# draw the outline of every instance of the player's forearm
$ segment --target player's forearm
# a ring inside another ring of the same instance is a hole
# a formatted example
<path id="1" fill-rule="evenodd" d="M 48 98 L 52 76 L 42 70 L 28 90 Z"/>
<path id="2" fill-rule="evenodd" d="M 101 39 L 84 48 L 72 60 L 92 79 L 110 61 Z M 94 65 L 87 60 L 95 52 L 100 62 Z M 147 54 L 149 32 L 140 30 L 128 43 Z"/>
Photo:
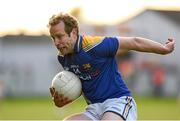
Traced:
<path id="1" fill-rule="evenodd" d="M 167 54 L 167 51 L 163 44 L 153 41 L 149 39 L 138 37 L 134 37 L 132 45 L 133 44 L 135 45 L 131 47 L 133 47 L 132 50 L 134 50 L 142 52 L 156 53 L 159 54 Z"/>

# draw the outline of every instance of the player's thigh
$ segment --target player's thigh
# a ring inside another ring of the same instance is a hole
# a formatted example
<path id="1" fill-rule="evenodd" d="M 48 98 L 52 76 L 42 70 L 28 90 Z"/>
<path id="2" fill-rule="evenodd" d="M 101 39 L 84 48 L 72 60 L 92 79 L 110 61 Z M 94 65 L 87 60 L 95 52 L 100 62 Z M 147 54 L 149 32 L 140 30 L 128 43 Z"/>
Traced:
<path id="1" fill-rule="evenodd" d="M 119 115 L 115 113 L 111 112 L 105 112 L 101 120 L 113 120 L 124 121 L 122 117 Z"/>
<path id="2" fill-rule="evenodd" d="M 93 120 L 84 114 L 82 113 L 78 114 L 76 114 L 68 117 L 65 119 L 63 120 L 65 121 L 78 120 L 90 121 Z"/>

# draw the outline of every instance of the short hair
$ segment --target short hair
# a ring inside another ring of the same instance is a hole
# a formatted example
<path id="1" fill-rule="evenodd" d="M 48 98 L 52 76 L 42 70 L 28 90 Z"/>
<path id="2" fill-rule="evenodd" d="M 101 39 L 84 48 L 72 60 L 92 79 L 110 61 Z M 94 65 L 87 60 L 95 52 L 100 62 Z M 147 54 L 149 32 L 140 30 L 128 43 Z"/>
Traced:
<path id="1" fill-rule="evenodd" d="M 68 35 L 69 34 L 72 32 L 73 28 L 76 28 L 77 30 L 77 35 L 79 32 L 79 27 L 77 19 L 71 15 L 70 14 L 61 12 L 61 13 L 54 15 L 49 19 L 48 27 L 54 26 L 55 25 L 61 22 L 61 21 L 64 22 L 65 26 L 65 31 Z"/>

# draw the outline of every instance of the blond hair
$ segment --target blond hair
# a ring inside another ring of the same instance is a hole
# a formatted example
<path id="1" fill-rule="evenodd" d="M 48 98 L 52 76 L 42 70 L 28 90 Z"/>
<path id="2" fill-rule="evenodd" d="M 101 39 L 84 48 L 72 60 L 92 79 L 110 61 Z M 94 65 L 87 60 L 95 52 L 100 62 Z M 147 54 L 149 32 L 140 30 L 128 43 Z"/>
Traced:
<path id="1" fill-rule="evenodd" d="M 69 34 L 72 32 L 73 28 L 76 28 L 77 30 L 77 35 L 79 32 L 79 28 L 78 21 L 75 19 L 77 18 L 75 18 L 69 14 L 65 13 L 62 13 L 61 11 L 61 13 L 54 15 L 49 19 L 48 27 L 50 27 L 56 25 L 62 21 L 65 25 L 65 31 L 68 35 Z"/>

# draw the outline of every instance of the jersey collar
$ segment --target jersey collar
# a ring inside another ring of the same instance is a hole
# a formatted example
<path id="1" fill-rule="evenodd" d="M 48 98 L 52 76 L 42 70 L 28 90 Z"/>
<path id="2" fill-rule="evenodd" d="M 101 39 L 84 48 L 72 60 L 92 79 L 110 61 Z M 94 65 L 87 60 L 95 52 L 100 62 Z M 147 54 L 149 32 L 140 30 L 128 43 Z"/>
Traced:
<path id="1" fill-rule="evenodd" d="M 78 51 L 79 53 L 82 48 L 82 37 L 83 36 L 79 35 L 75 45 L 74 48 L 74 52 L 78 53 Z"/>

